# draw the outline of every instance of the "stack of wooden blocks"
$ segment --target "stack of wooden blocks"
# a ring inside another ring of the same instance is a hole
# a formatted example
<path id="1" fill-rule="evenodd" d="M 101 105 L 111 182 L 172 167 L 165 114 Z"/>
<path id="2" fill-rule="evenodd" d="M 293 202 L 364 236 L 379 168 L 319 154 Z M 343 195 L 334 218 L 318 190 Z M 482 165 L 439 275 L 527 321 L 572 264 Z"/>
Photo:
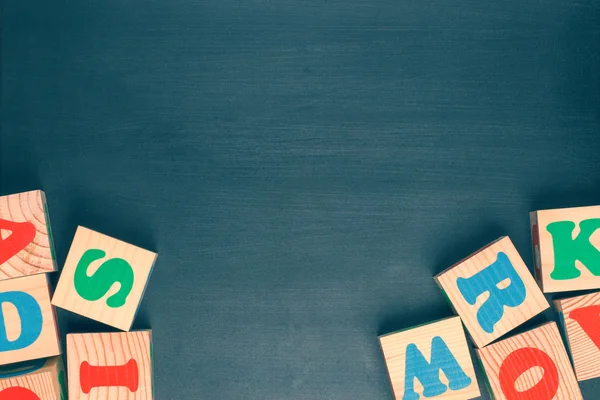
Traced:
<path id="1" fill-rule="evenodd" d="M 503 337 L 511 331 L 550 307 L 544 293 L 551 293 L 600 288 L 600 206 L 538 211 L 530 214 L 536 277 L 532 276 L 509 237 L 500 238 L 437 275 L 434 279 L 448 300 L 456 316 L 379 337 L 395 399 L 416 400 L 423 398 L 463 400 L 476 398 L 481 395 L 464 326 L 475 348 L 475 353 L 484 374 L 492 398 L 503 400 L 576 400 L 583 399 L 578 382 L 600 376 L 600 291 L 554 301 L 558 323 L 551 321 L 517 335 Z"/>
<path id="2" fill-rule="evenodd" d="M 80 226 L 76 232 L 54 294 L 49 284 L 48 274 L 57 271 L 48 210 L 44 193 L 40 190 L 0 197 L 0 366 L 0 400 L 64 400 L 68 398 L 72 400 L 153 400 L 151 330 L 130 331 L 155 261 L 157 254 Z M 66 334 L 66 347 L 68 380 L 63 368 L 61 340 L 54 306 L 79 314 L 118 329 L 124 332 Z"/>

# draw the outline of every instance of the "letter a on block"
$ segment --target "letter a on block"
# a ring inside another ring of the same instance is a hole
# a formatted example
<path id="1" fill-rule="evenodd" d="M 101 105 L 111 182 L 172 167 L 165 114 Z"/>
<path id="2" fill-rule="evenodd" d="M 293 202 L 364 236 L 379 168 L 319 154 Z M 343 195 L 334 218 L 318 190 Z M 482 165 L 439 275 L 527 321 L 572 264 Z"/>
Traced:
<path id="1" fill-rule="evenodd" d="M 34 240 L 36 232 L 35 226 L 30 222 L 16 222 L 0 219 L 0 231 L 8 231 L 11 233 L 5 238 L 1 237 L 5 235 L 0 235 L 0 264 L 4 264 L 21 251 Z"/>
<path id="2" fill-rule="evenodd" d="M 130 330 L 155 262 L 157 254 L 80 226 L 76 232 L 52 300 L 52 304 L 125 331 Z"/>
<path id="3" fill-rule="evenodd" d="M 54 255 L 54 250 L 45 195 L 41 190 L 4 196 L 0 196 L 0 280 L 10 279 L 25 276 L 55 271 L 57 267 Z"/>
<path id="4" fill-rule="evenodd" d="M 566 340 L 571 356 L 577 378 L 580 381 L 600 377 L 600 292 L 580 296 L 557 300 L 554 301 L 554 305 L 559 312 L 561 317 L 562 327 L 565 331 Z"/>
<path id="5" fill-rule="evenodd" d="M 537 275 L 543 290 L 547 293 L 600 288 L 600 206 L 534 211 L 530 215 L 533 237 L 538 239 L 533 244 L 536 267 L 538 271 Z"/>
<path id="6" fill-rule="evenodd" d="M 476 304 L 478 298 L 482 295 L 488 293 L 489 295 L 488 299 L 482 304 L 477 312 L 477 319 L 480 325 L 485 332 L 490 333 L 494 332 L 494 325 L 500 321 L 504 313 L 504 307 L 517 307 L 525 301 L 526 295 L 526 289 L 523 282 L 511 263 L 507 255 L 503 252 L 499 252 L 495 262 L 470 278 L 457 278 L 457 285 L 459 290 L 467 302 L 472 305 Z M 497 286 L 504 281 L 508 281 L 507 287 L 501 289 Z"/>
<path id="7" fill-rule="evenodd" d="M 550 322 L 524 333 L 502 340 L 476 351 L 481 360 L 494 398 L 498 400 L 555 400 L 559 399 L 578 400 L 583 400 L 578 384 L 570 364 L 568 356 L 562 342 L 556 323 Z"/>
<path id="8" fill-rule="evenodd" d="M 453 317 L 446 319 L 403 331 L 381 336 L 380 341 L 395 398 L 405 400 L 417 400 L 423 398 L 445 399 L 450 400 L 479 398 L 480 392 L 477 383 L 466 339 L 459 317 Z"/>

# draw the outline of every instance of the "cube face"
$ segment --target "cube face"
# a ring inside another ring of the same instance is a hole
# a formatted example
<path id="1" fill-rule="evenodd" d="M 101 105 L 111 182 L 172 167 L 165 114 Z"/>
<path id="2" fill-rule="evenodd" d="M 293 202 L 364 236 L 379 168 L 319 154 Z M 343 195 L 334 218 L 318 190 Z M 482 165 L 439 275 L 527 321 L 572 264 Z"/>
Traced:
<path id="1" fill-rule="evenodd" d="M 395 398 L 400 399 L 418 399 L 424 396 L 428 398 L 450 400 L 470 399 L 479 397 L 480 393 L 464 331 L 459 317 L 452 317 L 440 321 L 383 336 L 379 338 Z"/>
<path id="2" fill-rule="evenodd" d="M 461 318 L 476 346 L 480 348 L 490 343 L 549 307 L 548 303 L 510 239 L 506 237 L 502 237 L 441 273 L 434 278 L 446 295 L 453 308 Z"/>
<path id="3" fill-rule="evenodd" d="M 66 400 L 67 398 L 65 374 L 63 366 L 62 357 L 54 357 L 49 359 L 39 359 L 5 367 L 0 372 L 0 399 L 39 400 Z"/>
<path id="4" fill-rule="evenodd" d="M 538 278 L 543 291 L 547 293 L 600 288 L 600 206 L 584 207 L 538 211 L 530 213 L 533 240 L 534 254 Z"/>
<path id="5" fill-rule="evenodd" d="M 125 400 L 153 400 L 152 370 L 151 331 L 135 331 L 133 332 L 107 333 L 73 334 L 67 335 L 67 347 L 69 382 L 69 400 L 110 400 L 114 399 Z"/>
<path id="6" fill-rule="evenodd" d="M 56 306 L 60 307 L 125 331 L 130 329 L 139 306 L 156 258 L 157 254 L 140 248 L 80 226 L 77 230 L 60 277 L 52 302 Z"/>
<path id="7" fill-rule="evenodd" d="M 0 304 L 3 306 L 0 311 L 4 326 L 0 326 L 0 366 L 17 362 L 59 355 L 61 351 L 60 340 L 55 313 L 50 303 L 50 291 L 46 274 L 39 274 L 10 280 L 0 281 Z"/>
<path id="8" fill-rule="evenodd" d="M 56 271 L 56 264 L 49 220 L 46 203 L 45 194 L 39 190 L 27 192 L 0 197 L 0 280 Z"/>
<path id="9" fill-rule="evenodd" d="M 483 365 L 493 397 L 497 400 L 508 400 L 517 398 L 582 400 L 583 398 L 561 338 L 556 323 L 550 322 L 522 334 L 495 343 L 477 351 L 479 357 Z"/>
<path id="10" fill-rule="evenodd" d="M 571 298 L 553 301 L 555 306 L 561 315 L 561 320 L 574 367 L 576 376 L 579 381 L 600 377 L 600 292 Z"/>

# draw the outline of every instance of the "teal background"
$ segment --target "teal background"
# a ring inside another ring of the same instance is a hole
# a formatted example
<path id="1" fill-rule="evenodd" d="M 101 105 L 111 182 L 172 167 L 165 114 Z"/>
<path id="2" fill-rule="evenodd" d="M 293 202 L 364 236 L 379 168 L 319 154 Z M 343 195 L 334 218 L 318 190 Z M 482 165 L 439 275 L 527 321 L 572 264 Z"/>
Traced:
<path id="1" fill-rule="evenodd" d="M 5 194 L 38 188 L 46 190 L 59 265 L 63 264 L 78 223 L 160 253 L 135 325 L 153 329 L 156 399 L 356 400 L 392 398 L 376 335 L 451 315 L 451 310 L 431 276 L 499 236 L 509 234 L 530 267 L 532 258 L 528 214 L 530 210 L 600 203 L 600 3 L 592 0 L 503 2 L 483 0 L 438 1 L 366 0 L 246 0 L 55 1 L 5 0 L 1 6 L 0 192 Z M 59 311 L 63 333 L 108 329 L 81 317 Z M 598 379 L 581 384 L 586 399 L 594 399 L 600 389 Z M 547 313 L 527 323 L 522 330 L 557 316 Z"/>

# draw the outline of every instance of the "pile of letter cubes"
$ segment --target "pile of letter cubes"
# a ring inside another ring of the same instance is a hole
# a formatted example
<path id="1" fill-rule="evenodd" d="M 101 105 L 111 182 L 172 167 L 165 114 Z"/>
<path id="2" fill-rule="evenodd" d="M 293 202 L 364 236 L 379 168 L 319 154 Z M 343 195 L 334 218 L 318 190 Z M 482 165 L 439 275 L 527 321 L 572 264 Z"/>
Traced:
<path id="1" fill-rule="evenodd" d="M 396 399 L 413 400 L 424 398 L 449 399 L 473 399 L 481 395 L 463 326 L 467 329 L 494 399 L 508 400 L 582 400 L 578 382 L 600 376 L 600 292 L 554 300 L 561 332 L 556 322 L 548 322 L 526 332 L 506 338 L 501 337 L 549 307 L 544 293 L 600 288 L 600 206 L 534 212 L 530 215 L 538 286 L 510 239 L 503 236 L 434 277 L 458 316 L 452 317 L 379 337 L 393 390 Z M 0 365 L 19 363 L 0 369 L 0 400 L 65 400 L 67 390 L 70 399 L 123 400 L 153 400 L 151 331 L 130 331 L 157 254 L 78 226 L 53 297 L 46 274 L 57 270 L 45 197 L 41 190 L 0 197 Z M 68 334 L 66 347 L 68 379 L 66 379 L 61 356 L 62 349 L 53 305 L 107 324 L 125 332 Z M 570 356 L 563 343 L 564 336 Z"/>
<path id="2" fill-rule="evenodd" d="M 530 216 L 537 279 L 539 287 L 509 238 L 503 236 L 434 277 L 457 316 L 379 337 L 395 399 L 414 400 L 424 398 L 447 399 L 472 399 L 481 396 L 463 324 L 476 348 L 476 354 L 493 398 L 503 400 L 582 400 L 578 382 L 600 376 L 600 292 L 571 297 L 564 296 L 554 301 L 558 323 L 548 322 L 523 333 L 500 339 L 508 332 L 550 307 L 543 293 L 548 293 L 600 288 L 600 206 L 531 212 Z"/>
<path id="3" fill-rule="evenodd" d="M 0 197 L 0 366 L 0 400 L 67 400 L 67 381 L 69 399 L 126 400 L 153 400 L 151 331 L 130 331 L 134 319 L 155 261 L 157 254 L 78 226 L 54 294 L 50 288 L 47 274 L 57 270 L 47 206 L 44 193 L 40 190 Z M 125 332 L 68 334 L 66 347 L 68 380 L 63 369 L 62 349 L 54 305 L 119 329 Z"/>

